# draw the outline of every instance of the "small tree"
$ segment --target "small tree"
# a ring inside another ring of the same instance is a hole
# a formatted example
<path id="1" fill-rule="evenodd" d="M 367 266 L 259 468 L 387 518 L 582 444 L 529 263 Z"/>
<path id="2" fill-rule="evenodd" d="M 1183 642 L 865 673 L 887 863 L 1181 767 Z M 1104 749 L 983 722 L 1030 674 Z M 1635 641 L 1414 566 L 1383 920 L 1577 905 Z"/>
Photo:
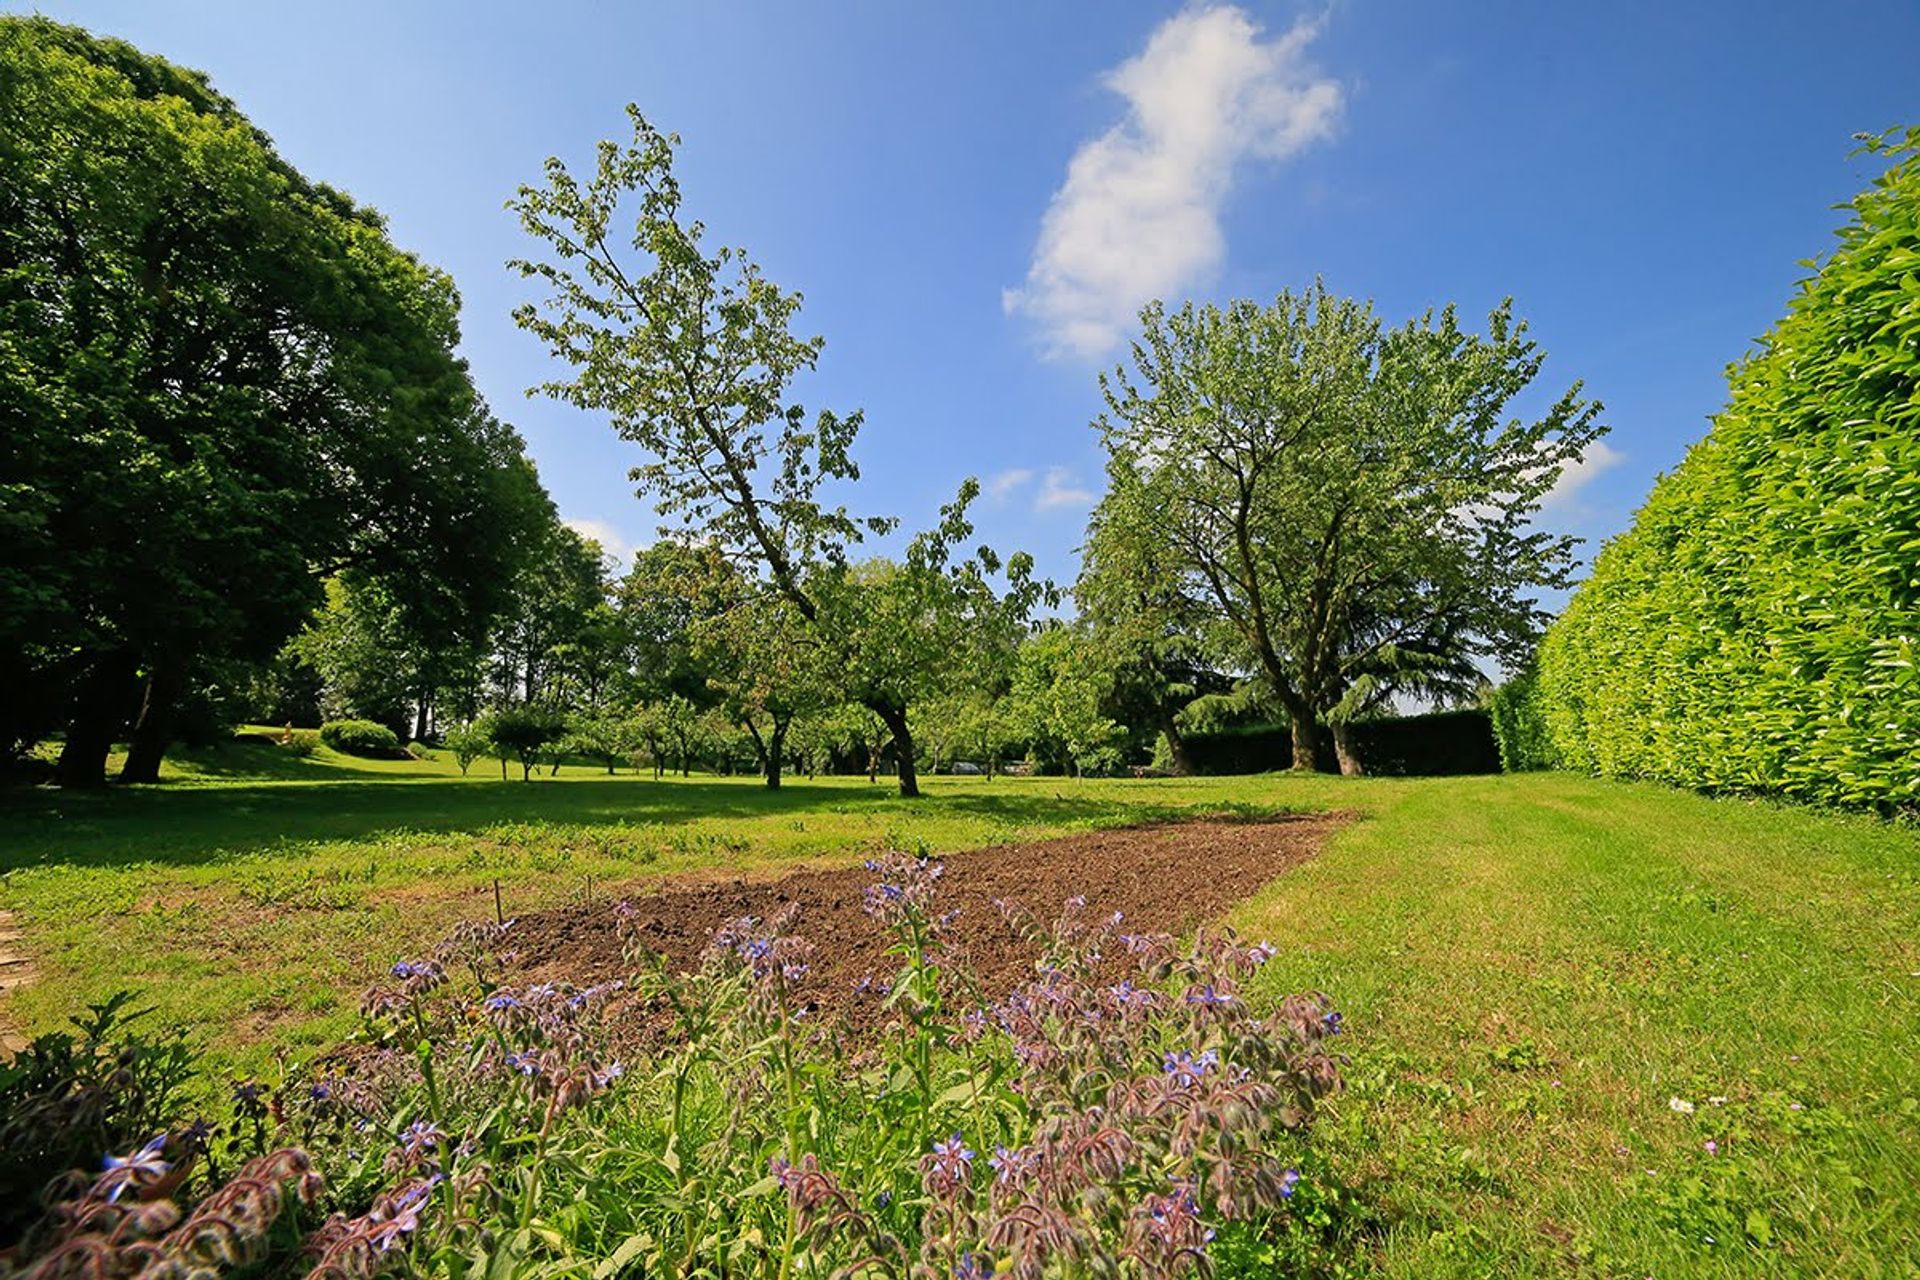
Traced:
<path id="1" fill-rule="evenodd" d="M 443 744 L 452 754 L 463 776 L 467 775 L 473 762 L 488 752 L 492 742 L 488 730 L 478 721 L 457 726 L 447 731 L 442 738 Z"/>
<path id="2" fill-rule="evenodd" d="M 537 389 L 583 409 L 607 412 L 620 435 L 642 446 L 651 459 L 632 472 L 642 494 L 696 542 L 710 542 L 790 607 L 794 623 L 848 681 L 843 693 L 878 716 L 894 739 L 902 795 L 917 794 L 908 706 L 925 691 L 917 675 L 949 655 L 924 652 L 910 662 L 887 661 L 925 640 L 924 631 L 875 630 L 867 625 L 886 610 L 864 595 L 847 571 L 850 548 L 866 535 L 894 529 L 892 517 L 855 518 L 820 501 L 820 486 L 859 478 L 851 453 L 862 415 L 809 414 L 788 396 L 792 382 L 815 366 L 824 341 L 792 332 L 801 297 L 777 288 L 737 249 L 704 250 L 702 223 L 684 217 L 672 160 L 678 138 L 658 131 L 630 105 L 631 144 L 602 143 L 594 173 L 583 183 L 557 158 L 548 160 L 544 185 L 522 187 L 512 204 L 526 230 L 550 249 L 549 259 L 511 264 L 549 289 L 545 300 L 517 308 L 514 318 L 575 369 L 575 376 Z M 934 532 L 917 540 L 907 563 L 921 598 L 954 588 L 967 595 L 978 580 L 949 554 L 977 485 L 969 481 Z M 1015 556 L 1008 565 L 1015 603 L 1031 607 L 1028 559 Z M 637 205 L 629 234 L 619 229 L 621 210 Z M 985 552 L 977 565 L 992 573 L 999 561 Z"/>
<path id="3" fill-rule="evenodd" d="M 565 719 L 557 712 L 540 707 L 515 707 L 496 712 L 488 722 L 488 732 L 504 763 L 509 753 L 522 765 L 523 781 L 530 781 L 531 770 L 538 761 L 541 751 L 566 733 Z"/>

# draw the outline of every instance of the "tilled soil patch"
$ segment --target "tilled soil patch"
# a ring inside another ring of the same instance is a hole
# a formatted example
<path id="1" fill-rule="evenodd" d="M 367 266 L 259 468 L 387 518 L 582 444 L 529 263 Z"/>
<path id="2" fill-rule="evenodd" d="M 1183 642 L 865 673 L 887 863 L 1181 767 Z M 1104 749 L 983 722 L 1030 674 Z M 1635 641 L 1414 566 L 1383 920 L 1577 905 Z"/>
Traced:
<path id="1" fill-rule="evenodd" d="M 994 901 L 1009 900 L 1050 921 L 1072 895 L 1083 895 L 1095 917 L 1123 911 L 1128 931 L 1181 933 L 1218 916 L 1288 869 L 1312 857 L 1331 833 L 1353 820 L 1353 814 L 1333 813 L 1245 821 L 1203 820 L 1104 830 L 1036 843 L 992 847 L 947 856 L 937 910 L 958 910 L 947 939 L 988 992 L 1005 992 L 1031 974 L 1036 951 L 1011 932 Z M 892 937 L 862 912 L 862 892 L 876 877 L 859 868 L 795 873 L 775 880 L 672 886 L 628 900 L 640 938 L 677 968 L 691 966 L 718 926 L 744 915 L 767 920 L 790 906 L 797 909 L 791 929 L 815 947 L 802 993 L 827 1020 L 868 1027 L 882 1018 L 881 1002 L 860 984 L 891 979 L 900 961 L 886 953 Z M 513 929 L 521 981 L 597 982 L 627 974 L 612 906 L 604 902 L 527 915 Z"/>

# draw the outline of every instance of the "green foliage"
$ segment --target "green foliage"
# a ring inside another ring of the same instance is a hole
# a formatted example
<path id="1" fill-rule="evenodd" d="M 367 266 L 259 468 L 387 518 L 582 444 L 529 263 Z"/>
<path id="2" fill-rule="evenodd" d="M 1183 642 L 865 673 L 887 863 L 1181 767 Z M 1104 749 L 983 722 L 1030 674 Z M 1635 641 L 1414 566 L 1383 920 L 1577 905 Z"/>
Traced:
<path id="1" fill-rule="evenodd" d="M 154 1011 L 132 1007 L 133 995 L 122 992 L 89 1007 L 88 1015 L 72 1019 L 75 1032 L 59 1031 L 40 1036 L 8 1061 L 0 1062 L 0 1248 L 12 1244 L 40 1212 L 42 1192 L 56 1177 L 75 1169 L 96 1169 L 102 1153 L 132 1149 L 180 1121 L 187 1102 L 183 1088 L 193 1073 L 194 1058 L 179 1030 L 163 1036 L 150 1035 L 134 1025 Z"/>
<path id="2" fill-rule="evenodd" d="M 1702 789 L 1771 792 L 1814 801 L 1910 810 L 1920 805 L 1920 573 L 1920 242 L 1920 128 L 1872 147 L 1894 160 L 1872 188 L 1856 198 L 1837 250 L 1793 298 L 1787 315 L 1730 374 L 1730 399 L 1709 433 L 1655 489 L 1630 530 L 1609 544 L 1539 651 L 1541 691 L 1553 743 L 1568 766 L 1614 776 L 1650 778 Z"/>
<path id="3" fill-rule="evenodd" d="M 316 752 L 321 744 L 321 736 L 318 731 L 303 729 L 289 732 L 283 748 L 297 758 L 309 758 Z"/>
<path id="4" fill-rule="evenodd" d="M 1501 767 L 1509 773 L 1557 768 L 1560 761 L 1548 728 L 1537 671 L 1529 667 L 1489 693 L 1484 700 L 1499 750 Z"/>
<path id="5" fill-rule="evenodd" d="M 388 727 L 372 721 L 353 719 L 327 721 L 319 731 L 319 738 L 328 747 L 346 754 L 378 758 L 392 757 L 400 752 L 400 742 L 397 735 Z"/>

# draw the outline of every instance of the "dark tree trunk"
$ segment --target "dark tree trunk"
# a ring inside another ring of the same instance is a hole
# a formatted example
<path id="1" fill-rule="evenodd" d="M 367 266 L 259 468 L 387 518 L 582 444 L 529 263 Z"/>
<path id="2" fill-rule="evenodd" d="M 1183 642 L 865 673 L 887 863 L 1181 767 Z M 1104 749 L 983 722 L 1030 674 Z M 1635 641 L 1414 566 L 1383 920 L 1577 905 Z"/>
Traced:
<path id="1" fill-rule="evenodd" d="M 1318 770 L 1317 754 L 1319 743 L 1318 726 L 1310 713 L 1290 711 L 1292 747 L 1291 770 L 1310 772 Z"/>
<path id="2" fill-rule="evenodd" d="M 96 659 L 83 679 L 56 768 L 56 778 L 63 787 L 95 788 L 104 786 L 106 762 L 116 734 L 122 724 L 134 670 L 133 658 L 124 654 L 109 654 Z"/>
<path id="3" fill-rule="evenodd" d="M 885 704 L 871 707 L 891 732 L 898 768 L 899 794 L 903 797 L 911 798 L 920 796 L 915 766 L 914 746 L 905 707 Z"/>
<path id="4" fill-rule="evenodd" d="M 1351 725 L 1337 721 L 1331 727 L 1334 748 L 1340 773 L 1345 776 L 1363 776 L 1366 772 L 1353 737 Z"/>
<path id="5" fill-rule="evenodd" d="M 1176 714 L 1170 710 L 1163 714 L 1161 729 L 1167 747 L 1171 770 L 1174 775 L 1184 777 L 1193 775 L 1192 763 L 1184 737 L 1178 727 Z"/>
<path id="6" fill-rule="evenodd" d="M 789 721 L 776 717 L 773 722 L 769 736 L 766 758 L 765 784 L 768 789 L 778 790 L 782 785 L 783 756 Z"/>
<path id="7" fill-rule="evenodd" d="M 184 678 L 177 664 L 166 663 L 156 667 L 147 680 L 140 712 L 132 733 L 129 753 L 118 779 L 123 783 L 158 783 L 162 758 L 171 741 L 172 721 Z"/>
<path id="8" fill-rule="evenodd" d="M 428 696 L 423 692 L 420 696 L 417 706 L 412 737 L 413 741 L 422 741 L 427 737 L 429 726 L 429 717 L 430 713 Z"/>

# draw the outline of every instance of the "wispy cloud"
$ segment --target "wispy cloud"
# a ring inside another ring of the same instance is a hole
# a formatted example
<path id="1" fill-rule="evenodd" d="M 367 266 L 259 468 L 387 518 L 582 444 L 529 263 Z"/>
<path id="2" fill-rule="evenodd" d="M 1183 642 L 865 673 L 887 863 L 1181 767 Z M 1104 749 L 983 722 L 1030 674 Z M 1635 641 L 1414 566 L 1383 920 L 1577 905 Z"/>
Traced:
<path id="1" fill-rule="evenodd" d="M 1318 25 L 1303 20 L 1278 37 L 1268 38 L 1245 12 L 1234 6 L 1191 7 L 1157 27 L 1141 53 L 1107 74 L 1103 82 L 1128 104 L 1124 120 L 1077 150 L 1044 218 L 1026 281 L 1002 295 L 1007 312 L 1026 315 L 1038 325 L 1048 354 L 1096 359 L 1114 347 L 1146 301 L 1182 293 L 1221 264 L 1226 248 L 1219 216 L 1237 165 L 1248 158 L 1285 159 L 1332 132 L 1344 97 L 1339 84 L 1318 74 L 1305 57 Z"/>
<path id="2" fill-rule="evenodd" d="M 1046 472 L 1034 501 L 1035 512 L 1044 512 L 1059 508 L 1073 507 L 1080 508 L 1089 507 L 1095 502 L 1095 494 L 1079 482 L 1066 467 L 1050 467 Z"/>
<path id="3" fill-rule="evenodd" d="M 989 478 L 985 485 L 985 492 L 990 499 L 997 503 L 1006 501 L 1014 491 L 1025 485 L 1034 478 L 1034 472 L 1028 467 L 1013 467 L 997 473 Z"/>
<path id="4" fill-rule="evenodd" d="M 608 521 L 595 518 L 568 518 L 561 523 L 584 537 L 598 543 L 602 552 L 615 558 L 623 567 L 629 563 L 636 546 Z"/>
<path id="5" fill-rule="evenodd" d="M 1625 461 L 1626 455 L 1599 439 L 1589 445 L 1581 458 L 1566 465 L 1554 485 L 1541 499 L 1541 509 L 1565 511 L 1575 505 L 1575 500 L 1583 489 L 1602 473 Z"/>

